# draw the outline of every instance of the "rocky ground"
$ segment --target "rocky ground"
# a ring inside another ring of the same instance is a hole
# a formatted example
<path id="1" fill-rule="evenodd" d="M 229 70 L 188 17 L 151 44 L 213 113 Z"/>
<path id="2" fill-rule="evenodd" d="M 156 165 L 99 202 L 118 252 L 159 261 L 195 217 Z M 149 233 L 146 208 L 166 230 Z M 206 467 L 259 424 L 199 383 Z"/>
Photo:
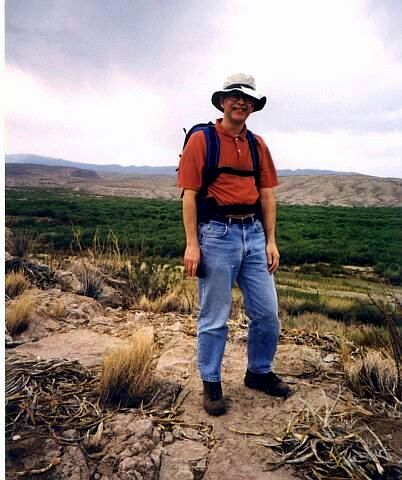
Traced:
<path id="1" fill-rule="evenodd" d="M 195 367 L 195 320 L 192 316 L 171 314 L 155 314 L 122 309 L 115 291 L 110 288 L 100 301 L 77 294 L 77 283 L 71 272 L 63 274 L 69 281 L 45 290 L 34 287 L 35 311 L 27 331 L 15 336 L 6 335 L 6 363 L 18 358 L 79 360 L 80 364 L 97 372 L 106 352 L 125 343 L 135 331 L 145 329 L 154 336 L 156 346 L 155 375 L 158 385 L 168 385 L 165 403 L 159 400 L 148 408 L 106 409 L 105 417 L 97 432 L 96 450 L 88 450 L 77 429 L 67 427 L 62 431 L 63 442 L 51 435 L 35 434 L 35 428 L 16 432 L 6 444 L 7 479 L 12 480 L 22 477 L 55 480 L 154 480 L 192 480 L 196 479 L 215 480 L 283 480 L 296 478 L 296 472 L 286 465 L 274 471 L 268 471 L 269 462 L 278 460 L 278 454 L 258 441 L 274 442 L 288 424 L 307 404 L 314 409 L 334 402 L 342 379 L 337 355 L 317 345 L 299 345 L 288 336 L 282 336 L 275 363 L 275 369 L 292 387 L 293 393 L 287 400 L 273 398 L 246 388 L 243 383 L 246 360 L 246 331 L 232 329 L 223 364 L 223 387 L 229 406 L 227 414 L 218 418 L 208 416 L 202 409 L 202 386 Z M 392 449 L 401 441 L 400 423 L 395 422 L 382 432 Z M 166 421 L 173 408 L 175 415 Z"/>

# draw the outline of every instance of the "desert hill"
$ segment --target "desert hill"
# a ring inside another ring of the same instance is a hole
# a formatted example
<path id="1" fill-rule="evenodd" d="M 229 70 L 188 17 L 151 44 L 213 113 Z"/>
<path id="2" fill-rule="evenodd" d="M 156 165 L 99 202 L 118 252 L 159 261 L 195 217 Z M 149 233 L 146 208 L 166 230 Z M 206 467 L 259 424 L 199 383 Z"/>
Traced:
<path id="1" fill-rule="evenodd" d="M 6 175 L 11 176 L 22 176 L 31 177 L 39 181 L 43 177 L 49 177 L 49 179 L 56 175 L 57 177 L 83 179 L 95 179 L 99 178 L 98 174 L 93 170 L 70 167 L 55 167 L 46 165 L 32 164 L 18 164 L 10 163 L 5 166 Z"/>
<path id="2" fill-rule="evenodd" d="M 180 191 L 175 185 L 175 177 L 171 175 L 154 175 L 122 174 L 102 172 L 71 167 L 30 164 L 7 163 L 5 171 L 5 182 L 7 188 L 30 187 L 65 188 L 84 193 L 99 195 L 129 197 L 179 199 Z M 276 189 L 278 203 L 301 205 L 317 205 L 394 207 L 402 206 L 402 179 L 383 178 L 371 176 L 346 174 L 342 175 L 324 174 L 326 175 L 298 175 L 280 176 L 280 184 Z"/>

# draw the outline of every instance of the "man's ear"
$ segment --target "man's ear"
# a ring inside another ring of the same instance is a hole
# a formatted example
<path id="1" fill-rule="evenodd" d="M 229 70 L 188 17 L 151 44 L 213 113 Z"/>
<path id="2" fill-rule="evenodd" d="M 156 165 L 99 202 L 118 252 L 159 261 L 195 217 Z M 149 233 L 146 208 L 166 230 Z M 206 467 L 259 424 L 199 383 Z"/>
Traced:
<path id="1" fill-rule="evenodd" d="M 224 106 L 224 97 L 222 94 L 220 97 L 220 104 L 223 110 Z"/>

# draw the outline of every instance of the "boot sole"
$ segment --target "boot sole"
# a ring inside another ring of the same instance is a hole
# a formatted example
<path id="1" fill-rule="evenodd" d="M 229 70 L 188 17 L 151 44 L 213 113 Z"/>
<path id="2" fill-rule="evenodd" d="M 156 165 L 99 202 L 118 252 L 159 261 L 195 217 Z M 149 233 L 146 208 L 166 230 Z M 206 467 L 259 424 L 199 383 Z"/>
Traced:
<path id="1" fill-rule="evenodd" d="M 210 415 L 215 416 L 219 416 L 225 414 L 227 410 L 225 404 L 220 403 L 220 405 L 215 405 L 215 406 L 204 403 L 203 406 L 204 410 Z"/>
<path id="2" fill-rule="evenodd" d="M 264 389 L 259 388 L 254 386 L 249 385 L 245 383 L 245 386 L 250 389 L 256 390 L 274 397 L 285 398 L 287 398 L 291 392 L 290 389 L 285 393 L 278 393 L 270 392 Z"/>
<path id="3" fill-rule="evenodd" d="M 204 407 L 204 409 L 209 415 L 214 416 L 220 416 L 225 414 L 226 412 L 226 408 L 219 409 L 213 410 L 208 409 Z"/>

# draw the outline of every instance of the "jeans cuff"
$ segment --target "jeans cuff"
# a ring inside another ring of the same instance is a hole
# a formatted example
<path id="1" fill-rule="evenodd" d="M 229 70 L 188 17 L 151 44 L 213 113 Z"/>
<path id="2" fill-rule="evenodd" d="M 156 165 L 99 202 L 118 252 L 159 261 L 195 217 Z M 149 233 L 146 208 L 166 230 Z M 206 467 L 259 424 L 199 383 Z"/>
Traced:
<path id="1" fill-rule="evenodd" d="M 256 374 L 266 374 L 271 372 L 272 370 L 272 368 L 256 369 L 252 369 L 248 367 L 247 368 L 249 372 Z"/>
<path id="2" fill-rule="evenodd" d="M 201 376 L 202 381 L 213 382 L 221 382 L 221 379 L 219 377 L 209 376 Z"/>

